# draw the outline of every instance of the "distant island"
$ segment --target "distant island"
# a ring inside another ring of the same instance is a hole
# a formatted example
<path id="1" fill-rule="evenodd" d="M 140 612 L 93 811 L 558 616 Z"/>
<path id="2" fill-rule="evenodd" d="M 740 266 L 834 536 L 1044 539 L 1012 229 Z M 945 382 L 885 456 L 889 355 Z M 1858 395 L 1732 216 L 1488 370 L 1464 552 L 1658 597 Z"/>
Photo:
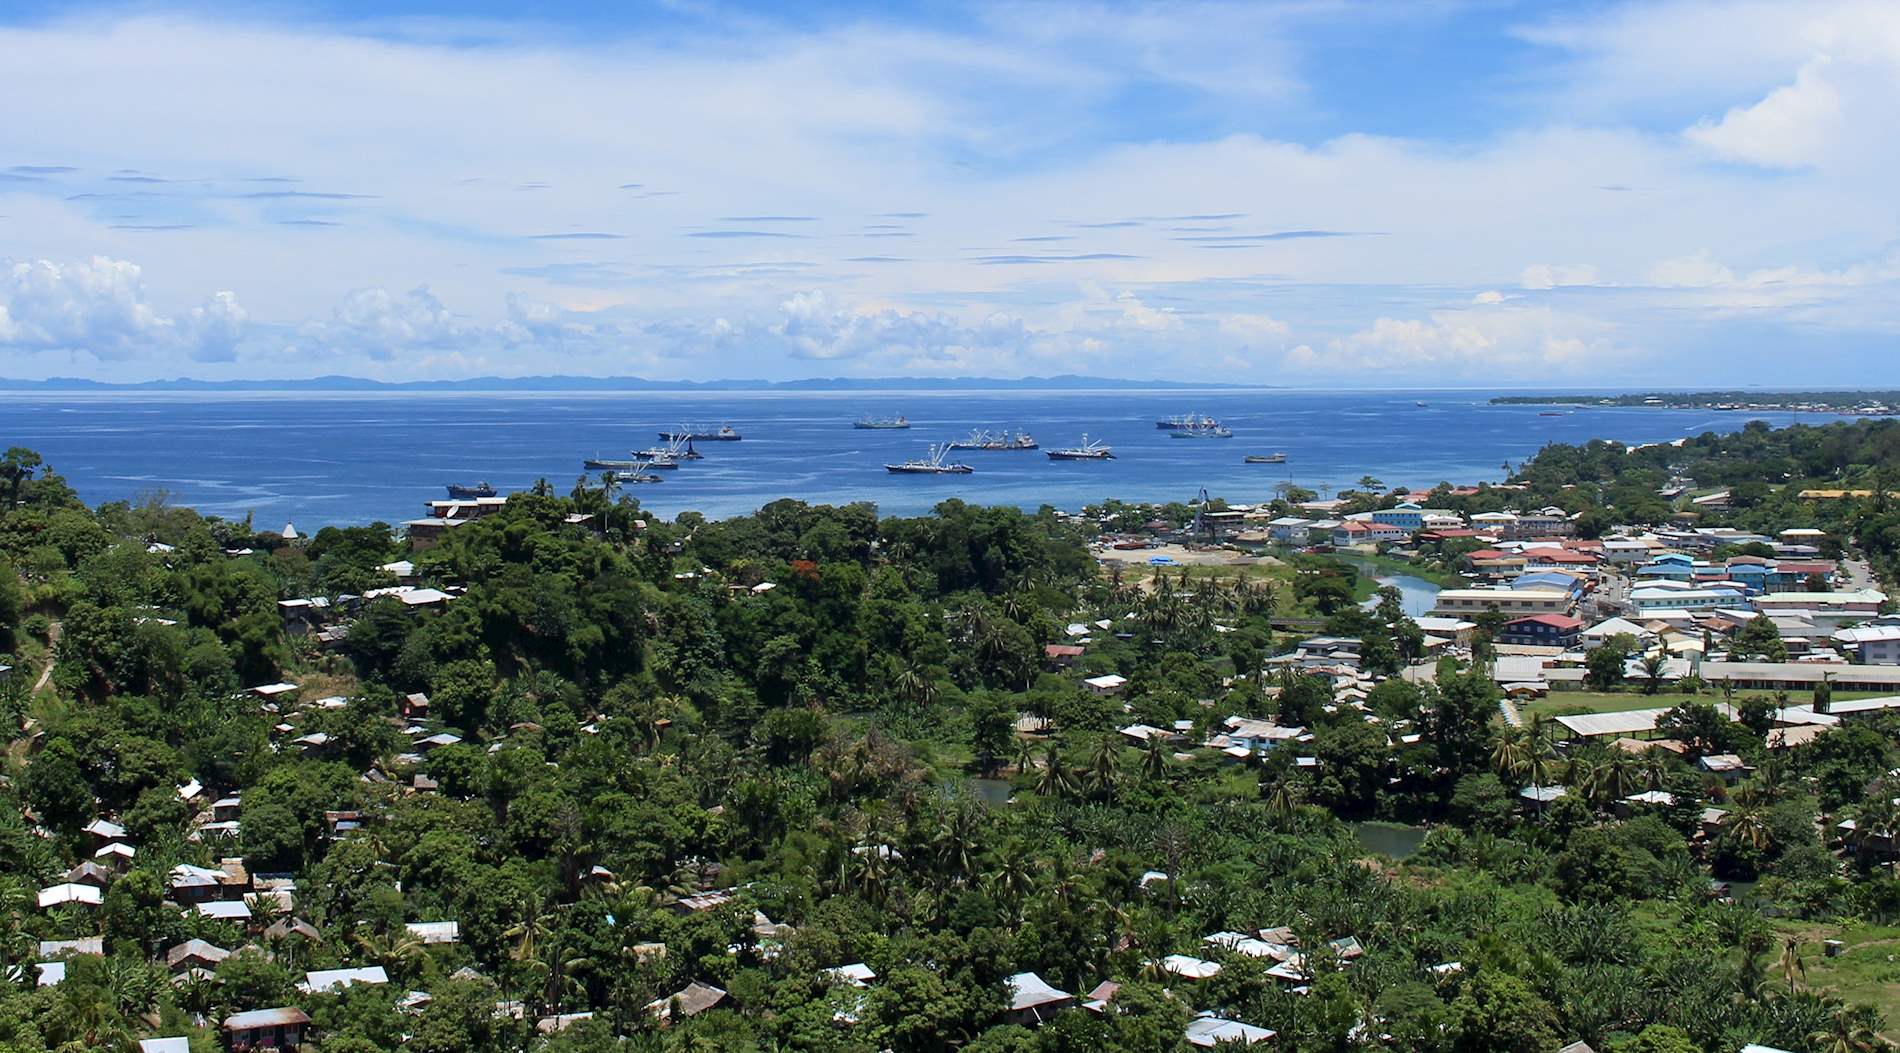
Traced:
<path id="1" fill-rule="evenodd" d="M 558 375 L 510 377 L 488 376 L 462 379 L 390 381 L 335 375 L 296 379 L 210 380 L 187 378 L 133 382 L 116 382 L 60 377 L 38 380 L 0 379 L 0 392 L 75 391 L 79 392 L 234 391 L 354 392 L 359 391 L 474 392 L 485 391 L 563 392 L 584 391 L 775 391 L 940 390 L 1099 390 L 1209 389 L 1238 390 L 1267 387 L 1263 385 L 1112 378 L 1065 374 L 1056 376 L 1011 378 L 975 377 L 922 378 L 908 377 L 854 378 L 836 377 L 789 380 L 735 379 L 696 381 L 659 380 L 630 376 L 605 377 Z"/>
<path id="2" fill-rule="evenodd" d="M 1593 394 L 1547 394 L 1499 396 L 1488 400 L 1492 405 L 1560 405 L 1625 406 L 1732 411 L 1769 411 L 1875 415 L 1887 415 L 1900 412 L 1900 391 L 1770 392 L 1717 391 L 1696 393 L 1669 392 L 1613 395 Z"/>

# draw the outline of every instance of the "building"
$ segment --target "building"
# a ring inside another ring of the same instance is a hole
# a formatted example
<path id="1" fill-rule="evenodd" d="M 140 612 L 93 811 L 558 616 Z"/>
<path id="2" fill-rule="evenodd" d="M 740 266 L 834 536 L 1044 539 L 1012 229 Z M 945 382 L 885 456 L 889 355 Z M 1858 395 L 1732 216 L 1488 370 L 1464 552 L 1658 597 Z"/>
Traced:
<path id="1" fill-rule="evenodd" d="M 282 1007 L 237 1013 L 226 1017 L 222 1025 L 228 1048 L 234 1053 L 245 1053 L 252 1050 L 272 1050 L 293 1049 L 303 1044 L 311 1019 L 301 1010 L 294 1007 Z"/>
<path id="2" fill-rule="evenodd" d="M 1573 597 L 1566 591 L 1539 589 L 1480 588 L 1442 590 L 1436 598 L 1433 614 L 1443 616 L 1469 615 L 1495 610 L 1508 616 L 1526 616 L 1540 614 L 1569 614 L 1573 606 Z"/>
<path id="3" fill-rule="evenodd" d="M 1514 619 L 1501 627 L 1496 642 L 1509 645 L 1558 647 L 1567 649 L 1578 645 L 1584 624 L 1581 620 L 1571 616 L 1558 614 L 1540 614 Z"/>
<path id="4" fill-rule="evenodd" d="M 1011 1004 L 1005 1015 L 1006 1022 L 1023 1026 L 1035 1026 L 1049 1019 L 1056 1013 L 1075 1004 L 1075 995 L 1052 987 L 1035 972 L 1023 972 L 1008 977 L 1005 981 Z"/>
<path id="5" fill-rule="evenodd" d="M 1837 643 L 1851 650 L 1857 662 L 1863 664 L 1888 665 L 1900 665 L 1900 624 L 1887 623 L 1883 624 L 1877 623 L 1841 629 L 1832 634 L 1832 639 Z"/>
<path id="6" fill-rule="evenodd" d="M 1782 592 L 1756 597 L 1753 602 L 1756 609 L 1766 613 L 1777 611 L 1800 610 L 1812 611 L 1819 615 L 1837 617 L 1854 616 L 1865 619 L 1877 615 L 1886 599 L 1886 595 L 1876 589 L 1838 592 Z"/>
<path id="7" fill-rule="evenodd" d="M 1106 674 L 1099 676 L 1087 678 L 1082 681 L 1084 685 L 1092 694 L 1103 697 L 1117 695 L 1123 690 L 1128 682 L 1126 678 L 1116 674 Z"/>

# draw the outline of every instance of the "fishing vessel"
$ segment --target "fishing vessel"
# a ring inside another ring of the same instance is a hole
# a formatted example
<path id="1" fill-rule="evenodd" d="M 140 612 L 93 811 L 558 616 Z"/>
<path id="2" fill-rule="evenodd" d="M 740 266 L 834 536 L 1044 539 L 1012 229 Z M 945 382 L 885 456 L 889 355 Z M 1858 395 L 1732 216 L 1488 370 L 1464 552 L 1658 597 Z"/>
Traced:
<path id="1" fill-rule="evenodd" d="M 658 433 L 660 439 L 667 442 L 722 441 L 738 441 L 742 439 L 742 435 L 729 425 L 723 425 L 715 430 L 700 428 L 683 427 L 677 431 L 667 431 L 663 430 Z"/>
<path id="2" fill-rule="evenodd" d="M 622 471 L 616 470 L 603 473 L 603 481 L 612 484 L 655 484 L 663 482 L 664 478 L 658 475 L 636 470 Z"/>
<path id="3" fill-rule="evenodd" d="M 1559 417 L 1567 415 L 1565 411 L 1540 411 L 1538 415 L 1545 417 Z"/>
<path id="4" fill-rule="evenodd" d="M 1158 429 L 1172 431 L 1220 427 L 1220 421 L 1205 414 L 1189 413 L 1183 415 L 1164 418 L 1155 422 Z"/>
<path id="5" fill-rule="evenodd" d="M 896 464 L 886 464 L 887 471 L 894 474 L 970 474 L 975 470 L 967 465 L 947 462 L 946 457 L 950 448 L 946 445 L 932 443 L 925 457 L 911 460 Z"/>
<path id="6" fill-rule="evenodd" d="M 1260 455 L 1249 455 L 1244 458 L 1244 463 L 1253 464 L 1282 464 L 1287 462 L 1287 456 L 1283 451 L 1270 454 Z"/>
<path id="7" fill-rule="evenodd" d="M 1169 434 L 1169 438 L 1230 438 L 1234 435 L 1230 429 L 1218 424 L 1207 425 L 1171 430 Z"/>
<path id="8" fill-rule="evenodd" d="M 890 417 L 867 417 L 861 418 L 854 422 L 853 427 L 860 430 L 905 430 L 911 427 L 910 423 L 906 417 L 901 415 Z"/>
<path id="9" fill-rule="evenodd" d="M 637 471 L 649 463 L 647 460 L 629 459 L 587 458 L 583 462 L 583 468 L 589 471 Z"/>
<path id="10" fill-rule="evenodd" d="M 673 440 L 666 446 L 633 451 L 633 456 L 649 460 L 674 462 L 704 459 L 704 455 L 694 450 L 691 440 Z"/>
<path id="11" fill-rule="evenodd" d="M 450 498 L 455 499 L 472 499 L 498 496 L 496 488 L 486 481 L 481 481 L 473 485 L 463 484 L 448 484 L 446 488 Z"/>
<path id="12" fill-rule="evenodd" d="M 1013 436 L 1004 430 L 994 432 L 978 429 L 972 431 L 968 437 L 948 444 L 951 449 L 992 450 L 1034 450 L 1039 448 L 1038 444 L 1027 432 L 1017 431 Z"/>
<path id="13" fill-rule="evenodd" d="M 1050 459 L 1067 461 L 1082 460 L 1103 460 L 1114 459 L 1112 448 L 1097 440 L 1092 440 L 1084 433 L 1081 445 L 1077 447 L 1045 451 Z"/>

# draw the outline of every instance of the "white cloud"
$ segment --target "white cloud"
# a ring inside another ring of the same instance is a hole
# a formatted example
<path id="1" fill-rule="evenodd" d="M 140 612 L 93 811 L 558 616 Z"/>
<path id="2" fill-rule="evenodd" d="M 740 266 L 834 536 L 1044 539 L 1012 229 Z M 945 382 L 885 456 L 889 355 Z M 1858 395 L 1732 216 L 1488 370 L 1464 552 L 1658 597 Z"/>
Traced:
<path id="1" fill-rule="evenodd" d="M 1502 292 L 1495 290 L 1486 290 L 1475 294 L 1472 300 L 1473 304 L 1480 305 L 1491 305 L 1504 302 L 1506 297 Z"/>
<path id="2" fill-rule="evenodd" d="M 1525 289 L 1546 290 L 1564 286 L 1585 286 L 1599 284 L 1597 269 L 1589 264 L 1535 264 L 1525 269 L 1520 276 L 1520 283 Z"/>
<path id="3" fill-rule="evenodd" d="M 1686 137 L 1722 158 L 1770 167 L 1798 167 L 1818 162 L 1842 132 L 1842 102 L 1839 92 L 1827 78 L 1825 58 L 1805 63 L 1794 82 L 1775 89 L 1755 105 L 1733 107 L 1719 120 L 1703 120 L 1685 132 Z"/>
<path id="4" fill-rule="evenodd" d="M 50 260 L 0 261 L 0 350 L 81 352 L 103 361 L 174 352 L 209 361 L 226 360 L 243 334 L 247 315 L 231 291 L 218 292 L 203 304 L 175 318 L 163 314 L 148 301 L 140 267 L 129 261 L 96 255 L 87 261 L 63 263 Z"/>
<path id="5" fill-rule="evenodd" d="M 1614 341 L 1614 327 L 1598 319 L 1560 312 L 1548 307 L 1496 306 L 1433 312 L 1425 319 L 1378 318 L 1371 326 L 1326 343 L 1322 351 L 1303 344 L 1288 355 L 1288 364 L 1303 370 L 1371 372 L 1393 379 L 1463 379 L 1540 378 L 1553 374 L 1587 374 L 1628 352 Z"/>
<path id="6" fill-rule="evenodd" d="M 1734 274 L 1728 267 L 1711 258 L 1705 249 L 1693 255 L 1660 261 L 1648 269 L 1644 278 L 1651 285 L 1700 288 L 1728 284 L 1734 281 Z"/>

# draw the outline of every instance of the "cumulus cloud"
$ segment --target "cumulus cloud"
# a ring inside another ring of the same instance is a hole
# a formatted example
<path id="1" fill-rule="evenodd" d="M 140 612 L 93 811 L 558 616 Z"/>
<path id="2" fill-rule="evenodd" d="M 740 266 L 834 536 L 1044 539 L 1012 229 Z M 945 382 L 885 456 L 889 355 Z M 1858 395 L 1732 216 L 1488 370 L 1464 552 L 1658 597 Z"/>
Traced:
<path id="1" fill-rule="evenodd" d="M 1827 59 L 1820 58 L 1803 66 L 1793 83 L 1777 88 L 1756 104 L 1731 108 L 1720 120 L 1703 120 L 1684 132 L 1687 138 L 1725 159 L 1772 167 L 1798 167 L 1816 162 L 1842 130 L 1842 100 L 1839 92 L 1826 76 Z"/>
<path id="2" fill-rule="evenodd" d="M 329 319 L 309 321 L 298 328 L 300 338 L 328 350 L 360 353 L 374 360 L 385 361 L 400 352 L 419 348 L 448 349 L 467 341 L 480 332 L 476 326 L 452 313 L 425 285 L 399 295 L 377 287 L 353 290 L 334 308 Z"/>
<path id="3" fill-rule="evenodd" d="M 1301 344 L 1288 355 L 1289 365 L 1308 370 L 1377 371 L 1385 376 L 1494 379 L 1500 374 L 1519 377 L 1590 372 L 1626 352 L 1614 342 L 1613 326 L 1600 320 L 1543 307 L 1521 306 L 1488 307 L 1437 311 L 1422 319 L 1379 318 L 1370 326 L 1327 343 L 1320 349 Z"/>
<path id="4" fill-rule="evenodd" d="M 1599 284 L 1597 270 L 1594 266 L 1586 264 L 1535 264 L 1525 269 L 1520 278 L 1520 283 L 1525 289 L 1546 290 L 1566 286 L 1586 286 Z"/>
<path id="5" fill-rule="evenodd" d="M 1734 274 L 1728 267 L 1712 259 L 1707 251 L 1703 250 L 1693 255 L 1660 261 L 1648 269 L 1644 278 L 1652 285 L 1697 288 L 1728 284 L 1734 281 Z"/>
<path id="6" fill-rule="evenodd" d="M 141 268 L 134 262 L 96 255 L 88 260 L 64 263 L 45 259 L 0 262 L 0 349 L 31 352 L 58 351 L 87 353 L 102 361 L 120 360 L 141 353 L 177 353 L 208 361 L 228 360 L 244 334 L 247 315 L 229 290 L 216 293 L 202 305 L 175 317 L 164 314 L 148 301 Z"/>
<path id="7" fill-rule="evenodd" d="M 834 305 L 823 290 L 795 293 L 779 305 L 780 317 L 769 329 L 794 357 L 821 360 L 875 356 L 918 363 L 959 360 L 972 351 L 996 352 L 1026 349 L 1031 335 L 1020 319 L 998 311 L 969 326 L 946 314 L 892 309 L 874 310 L 848 310 Z"/>

